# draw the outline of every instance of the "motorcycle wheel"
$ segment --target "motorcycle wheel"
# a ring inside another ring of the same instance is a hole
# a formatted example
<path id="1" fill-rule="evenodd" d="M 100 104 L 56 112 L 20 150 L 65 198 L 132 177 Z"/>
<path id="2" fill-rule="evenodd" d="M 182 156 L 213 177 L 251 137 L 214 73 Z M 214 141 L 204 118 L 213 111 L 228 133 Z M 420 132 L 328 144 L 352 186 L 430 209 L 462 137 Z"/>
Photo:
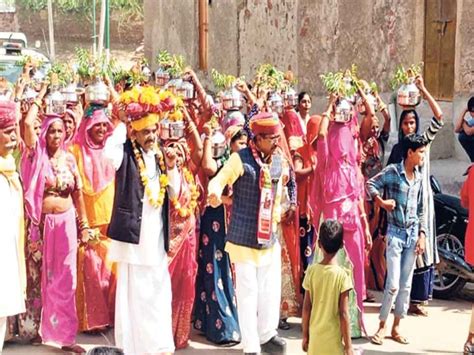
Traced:
<path id="1" fill-rule="evenodd" d="M 455 297 L 463 288 L 467 281 L 458 275 L 451 274 L 443 271 L 442 265 L 443 261 L 441 260 L 439 265 L 435 268 L 433 291 L 434 297 L 442 299 L 449 299 Z M 460 257 L 464 258 L 464 246 L 457 236 L 449 233 L 445 233 L 437 236 L 437 245 L 459 255 Z"/>

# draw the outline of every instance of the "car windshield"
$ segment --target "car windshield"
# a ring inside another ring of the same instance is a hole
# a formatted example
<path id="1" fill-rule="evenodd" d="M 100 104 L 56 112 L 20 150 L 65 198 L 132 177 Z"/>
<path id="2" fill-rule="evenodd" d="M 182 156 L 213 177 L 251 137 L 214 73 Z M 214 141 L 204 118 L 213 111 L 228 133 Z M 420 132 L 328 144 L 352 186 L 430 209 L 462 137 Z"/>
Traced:
<path id="1" fill-rule="evenodd" d="M 22 65 L 18 65 L 17 62 L 7 61 L 0 61 L 0 77 L 4 77 L 5 79 L 11 83 L 16 83 L 18 78 L 21 74 L 23 69 Z"/>

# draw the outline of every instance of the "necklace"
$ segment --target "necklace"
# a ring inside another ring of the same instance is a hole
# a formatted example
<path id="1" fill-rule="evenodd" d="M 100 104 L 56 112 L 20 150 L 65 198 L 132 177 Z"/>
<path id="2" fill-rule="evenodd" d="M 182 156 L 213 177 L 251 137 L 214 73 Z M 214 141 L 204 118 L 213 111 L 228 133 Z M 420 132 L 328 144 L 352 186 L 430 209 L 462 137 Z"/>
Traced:
<path id="1" fill-rule="evenodd" d="M 195 209 L 197 206 L 197 200 L 199 196 L 199 192 L 195 183 L 193 175 L 187 167 L 183 167 L 183 174 L 186 181 L 188 185 L 191 195 L 191 200 L 188 207 L 182 206 L 177 197 L 172 198 L 171 201 L 173 207 L 178 213 L 180 217 L 184 218 L 188 217 L 193 214 Z"/>
<path id="2" fill-rule="evenodd" d="M 132 146 L 135 157 L 139 168 L 139 172 L 142 184 L 143 184 L 145 193 L 147 197 L 150 204 L 155 208 L 157 208 L 163 205 L 166 191 L 166 187 L 168 186 L 168 179 L 165 173 L 165 167 L 164 158 L 162 152 L 157 148 L 155 155 L 158 161 L 161 173 L 159 177 L 160 189 L 157 196 L 154 196 L 149 185 L 149 178 L 147 175 L 145 164 L 142 156 L 139 151 L 135 141 L 132 141 Z"/>

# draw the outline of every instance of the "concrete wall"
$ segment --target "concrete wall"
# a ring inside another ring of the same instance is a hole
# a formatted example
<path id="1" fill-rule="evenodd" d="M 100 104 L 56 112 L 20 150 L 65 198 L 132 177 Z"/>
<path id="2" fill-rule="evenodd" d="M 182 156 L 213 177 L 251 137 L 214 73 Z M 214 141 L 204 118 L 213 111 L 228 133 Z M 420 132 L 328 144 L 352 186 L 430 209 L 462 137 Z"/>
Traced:
<path id="1" fill-rule="evenodd" d="M 211 0 L 209 7 L 209 69 L 214 68 L 222 72 L 252 78 L 256 68 L 260 63 L 269 62 L 284 70 L 291 69 L 299 80 L 298 89 L 310 92 L 313 97 L 313 108 L 316 113 L 325 107 L 326 96 L 319 77 L 322 73 L 347 68 L 353 63 L 358 64 L 359 76 L 376 82 L 386 94 L 382 96 L 388 100 L 390 96 L 389 80 L 396 66 L 401 63 L 407 65 L 422 61 L 424 48 L 424 0 L 216 0 Z M 146 53 L 149 58 L 154 58 L 159 49 L 167 49 L 173 53 L 183 54 L 194 68 L 198 68 L 198 10 L 197 1 L 185 0 L 145 0 L 145 43 Z M 455 100 L 442 103 L 446 125 L 433 145 L 432 158 L 465 157 L 453 134 L 453 117 L 457 117 L 467 98 L 474 90 L 474 0 L 457 0 L 457 16 L 455 82 Z M 423 103 L 418 109 L 427 123 L 432 114 L 427 104 Z M 201 72 L 204 83 L 209 83 L 208 73 Z"/>
<path id="2" fill-rule="evenodd" d="M 0 12 L 0 29 L 5 32 L 14 31 L 12 32 L 18 31 L 18 22 L 16 12 Z"/>

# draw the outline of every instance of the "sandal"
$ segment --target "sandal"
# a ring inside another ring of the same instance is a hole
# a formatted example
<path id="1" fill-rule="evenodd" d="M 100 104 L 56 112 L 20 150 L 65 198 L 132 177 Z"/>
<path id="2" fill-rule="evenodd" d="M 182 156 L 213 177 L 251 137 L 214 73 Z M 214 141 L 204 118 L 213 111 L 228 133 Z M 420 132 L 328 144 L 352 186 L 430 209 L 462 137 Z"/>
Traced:
<path id="1" fill-rule="evenodd" d="M 375 335 L 370 338 L 371 343 L 377 345 L 383 345 L 383 339 L 385 338 L 381 337 L 377 332 Z"/>
<path id="2" fill-rule="evenodd" d="M 376 300 L 374 294 L 373 294 L 369 292 L 367 292 L 366 297 L 363 301 L 364 302 L 370 303 L 374 303 Z"/>
<path id="3" fill-rule="evenodd" d="M 72 344 L 74 345 L 67 346 L 63 346 L 62 345 L 61 350 L 68 352 L 76 353 L 81 354 L 85 354 L 86 352 L 86 350 L 80 346 L 76 344 Z"/>
<path id="4" fill-rule="evenodd" d="M 394 341 L 404 345 L 409 344 L 409 342 L 406 338 L 399 334 L 392 334 L 392 338 Z"/>
<path id="5" fill-rule="evenodd" d="M 409 307 L 408 313 L 412 315 L 428 317 L 428 313 L 421 305 L 413 304 Z"/>

